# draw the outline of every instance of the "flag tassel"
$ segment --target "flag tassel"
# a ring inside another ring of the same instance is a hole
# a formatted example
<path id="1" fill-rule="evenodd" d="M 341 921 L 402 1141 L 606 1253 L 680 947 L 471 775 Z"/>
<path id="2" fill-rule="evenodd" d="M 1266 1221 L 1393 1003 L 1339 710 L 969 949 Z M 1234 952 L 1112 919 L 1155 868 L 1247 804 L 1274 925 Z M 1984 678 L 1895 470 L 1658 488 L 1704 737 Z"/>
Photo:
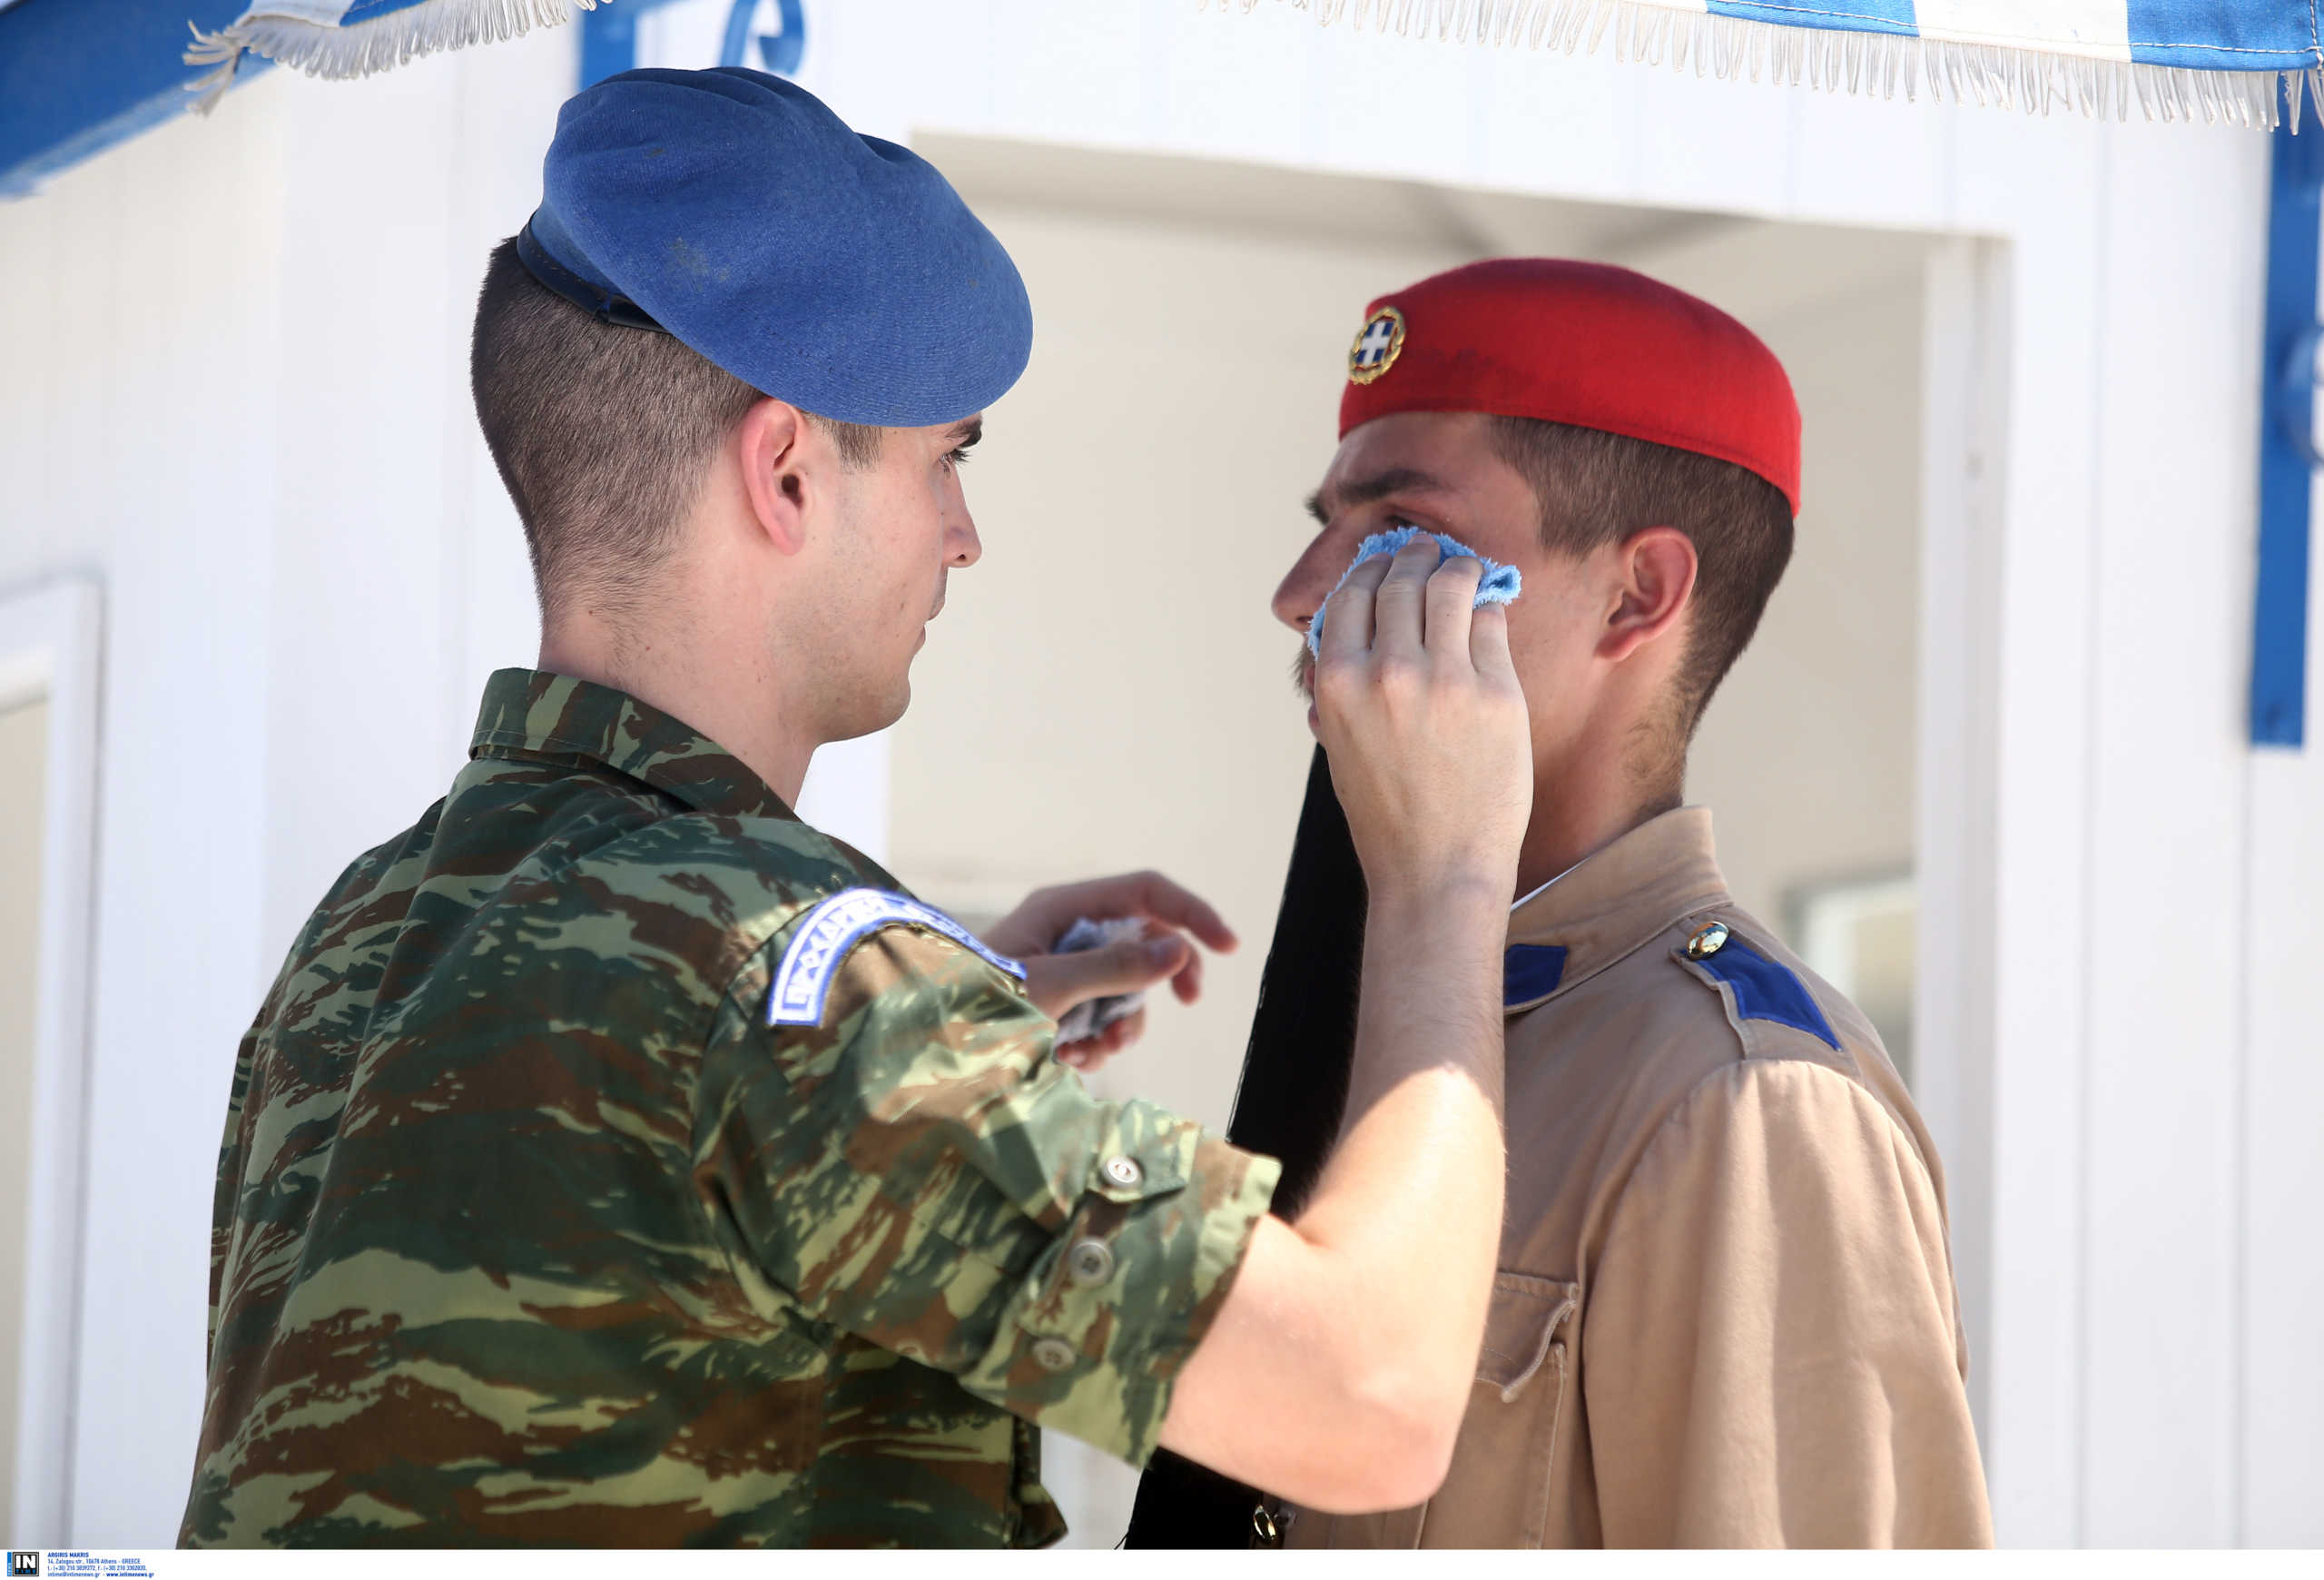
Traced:
<path id="1" fill-rule="evenodd" d="M 310 75 L 331 79 L 351 79 L 394 68 L 429 54 L 521 36 L 534 27 L 565 24 L 576 10 L 592 9 L 602 0 L 432 0 L 343 25 L 255 5 L 227 27 L 208 34 L 193 26 L 193 42 L 182 55 L 186 64 L 212 68 L 186 86 L 197 95 L 194 110 L 207 115 L 231 85 L 244 51 L 251 51 Z"/>
<path id="2" fill-rule="evenodd" d="M 1486 46 L 1594 54 L 1610 35 L 1615 59 L 1693 70 L 1695 75 L 1807 85 L 1823 91 L 1916 99 L 1924 89 L 1935 101 L 2021 109 L 2028 114 L 2063 111 L 2127 121 L 2134 102 L 2145 118 L 2272 129 L 2288 119 L 2296 127 L 2302 92 L 2324 89 L 2324 70 L 2242 72 L 2192 69 L 1910 35 L 1802 28 L 1662 5 L 1649 0 L 1276 0 L 1310 13 L 1320 26 L 1347 21 L 1355 30 Z M 1219 0 L 1248 14 L 1260 0 Z"/>

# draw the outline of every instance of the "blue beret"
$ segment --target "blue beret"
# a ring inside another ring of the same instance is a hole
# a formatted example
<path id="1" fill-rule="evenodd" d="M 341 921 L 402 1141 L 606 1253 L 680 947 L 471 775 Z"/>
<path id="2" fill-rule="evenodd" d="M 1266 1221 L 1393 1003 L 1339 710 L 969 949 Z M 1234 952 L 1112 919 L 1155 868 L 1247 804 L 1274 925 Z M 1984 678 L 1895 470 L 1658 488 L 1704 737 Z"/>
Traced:
<path id="1" fill-rule="evenodd" d="M 544 200 L 518 240 L 518 256 L 541 281 L 608 321 L 665 331 L 758 390 L 834 420 L 881 426 L 930 426 L 955 421 L 990 404 L 1017 380 L 1030 356 L 1031 312 L 1024 284 L 1007 252 L 933 166 L 901 146 L 853 133 L 815 97 L 788 81 L 742 67 L 693 71 L 639 69 L 607 77 L 566 102 L 544 166 Z"/>

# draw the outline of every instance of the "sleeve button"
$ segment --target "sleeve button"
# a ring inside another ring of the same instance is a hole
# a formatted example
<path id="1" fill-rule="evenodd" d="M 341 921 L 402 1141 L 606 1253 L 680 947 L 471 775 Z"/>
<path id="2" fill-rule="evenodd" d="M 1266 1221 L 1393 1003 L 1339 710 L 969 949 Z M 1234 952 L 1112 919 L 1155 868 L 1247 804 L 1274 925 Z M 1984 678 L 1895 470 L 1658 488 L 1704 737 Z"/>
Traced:
<path id="1" fill-rule="evenodd" d="M 1032 1357 L 1038 1365 L 1049 1372 L 1062 1372 L 1072 1367 L 1077 1358 L 1074 1348 L 1063 1339 L 1052 1337 L 1039 1339 L 1031 1348 Z"/>
<path id="2" fill-rule="evenodd" d="M 1096 1239 L 1085 1239 L 1073 1244 L 1067 1252 L 1067 1270 L 1071 1282 L 1081 1287 L 1103 1284 L 1110 1279 L 1116 1268 L 1116 1258 L 1107 1245 Z"/>
<path id="3" fill-rule="evenodd" d="M 1122 1189 L 1137 1186 L 1143 1180 L 1143 1170 L 1135 1160 L 1126 1155 L 1118 1155 L 1105 1160 L 1101 1169 L 1102 1176 L 1110 1183 Z"/>

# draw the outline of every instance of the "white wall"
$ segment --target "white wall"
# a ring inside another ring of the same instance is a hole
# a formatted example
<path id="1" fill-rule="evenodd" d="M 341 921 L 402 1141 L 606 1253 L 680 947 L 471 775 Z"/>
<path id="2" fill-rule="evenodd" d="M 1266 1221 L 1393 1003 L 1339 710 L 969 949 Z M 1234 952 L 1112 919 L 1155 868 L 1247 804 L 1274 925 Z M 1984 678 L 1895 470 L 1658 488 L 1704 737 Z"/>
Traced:
<path id="1" fill-rule="evenodd" d="M 17 303 L 0 336 L 0 592 L 74 569 L 101 579 L 107 597 L 84 1283 L 71 1532 L 43 1533 L 47 1545 L 159 1545 L 173 1542 L 200 1413 L 211 1185 L 234 1049 L 298 922 L 352 854 L 413 821 L 460 760 L 483 673 L 531 658 L 534 632 L 518 533 L 477 440 L 464 392 L 465 322 L 486 248 L 528 212 L 556 105 L 572 84 L 574 35 L 559 32 L 333 90 L 278 72 L 233 94 L 210 121 L 180 120 L 66 173 L 38 197 L 0 207 L 0 274 Z"/>
<path id="2" fill-rule="evenodd" d="M 1953 851 L 1991 848 L 1998 864 L 1964 876 L 1929 943 L 1959 989 L 1953 1041 L 1971 1056 L 1945 1143 L 1990 1216 L 1990 1343 L 1978 1363 L 2001 1532 L 2015 1543 L 2324 1542 L 2324 1360 L 2306 1320 L 2324 1295 L 2315 1243 L 2324 1064 L 2308 1013 L 2309 897 L 2324 889 L 2324 766 L 2242 747 L 2266 141 L 2256 134 L 1859 102 L 1617 65 L 1319 32 L 1285 7 L 1234 17 L 1170 0 L 856 0 L 816 8 L 810 82 L 861 124 L 1195 153 L 1586 199 L 1953 232 L 1979 238 L 1947 289 L 1994 324 L 1999 376 L 1929 424 L 1995 439 L 1927 487 L 1955 512 L 1927 522 L 1930 561 L 1965 568 L 1950 591 L 1925 577 L 1930 629 L 1974 637 L 1946 673 L 1950 799 L 1921 815 Z M 0 213 L 0 274 L 15 304 L 0 336 L 0 592 L 74 568 L 99 575 L 108 591 L 89 1210 L 73 1542 L 132 1546 L 172 1537 L 198 1416 L 209 1186 L 231 1051 L 297 919 L 350 853 L 407 824 L 457 763 L 482 673 L 530 657 L 531 622 L 517 539 L 459 396 L 466 304 L 486 244 L 520 222 L 573 56 L 566 30 L 335 86 L 271 73 L 205 123 L 179 122 L 103 156 Z"/>

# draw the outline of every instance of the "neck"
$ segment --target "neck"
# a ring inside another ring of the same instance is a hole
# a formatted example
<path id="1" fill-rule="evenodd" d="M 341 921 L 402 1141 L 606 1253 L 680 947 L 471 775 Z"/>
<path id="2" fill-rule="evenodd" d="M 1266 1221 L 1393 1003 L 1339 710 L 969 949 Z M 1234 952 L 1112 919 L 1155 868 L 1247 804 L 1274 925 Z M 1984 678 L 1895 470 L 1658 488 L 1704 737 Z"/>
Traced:
<path id="1" fill-rule="evenodd" d="M 791 722 L 798 716 L 765 644 L 734 640 L 712 614 L 686 621 L 654 622 L 650 617 L 610 618 L 603 610 L 584 608 L 561 615 L 545 627 L 538 668 L 612 687 L 682 721 L 738 758 L 789 805 L 795 806 L 809 762 L 820 742 Z"/>
<path id="2" fill-rule="evenodd" d="M 1684 759 L 1649 767 L 1640 761 L 1635 746 L 1626 753 L 1618 741 L 1584 742 L 1552 759 L 1537 761 L 1532 815 L 1520 850 L 1516 894 L 1527 894 L 1650 819 L 1682 805 Z"/>

